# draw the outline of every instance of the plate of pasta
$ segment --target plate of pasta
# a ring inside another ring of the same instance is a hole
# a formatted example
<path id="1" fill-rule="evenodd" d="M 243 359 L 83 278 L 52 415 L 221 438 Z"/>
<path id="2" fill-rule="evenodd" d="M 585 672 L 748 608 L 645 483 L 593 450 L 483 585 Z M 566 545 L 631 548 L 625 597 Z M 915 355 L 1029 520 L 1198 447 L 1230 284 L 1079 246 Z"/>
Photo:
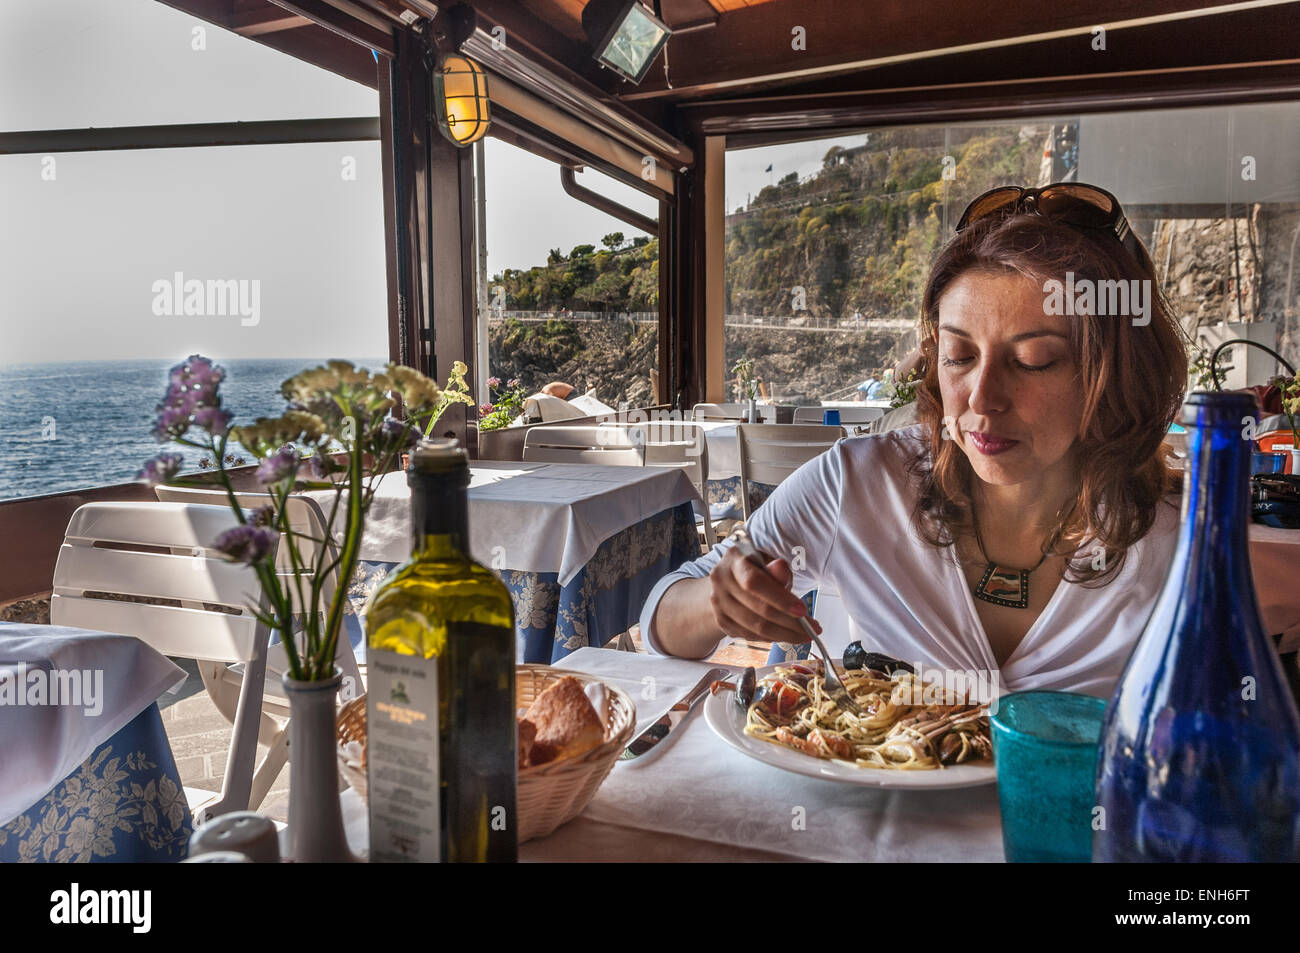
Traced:
<path id="1" fill-rule="evenodd" d="M 846 670 L 836 661 L 850 695 L 863 710 L 861 716 L 841 709 L 825 691 L 819 659 L 748 669 L 739 677 L 716 683 L 704 706 L 707 723 L 721 739 L 744 754 L 772 766 L 811 777 L 875 787 L 940 789 L 977 786 L 996 782 L 986 704 L 975 704 L 976 694 L 965 695 L 922 680 L 910 665 L 867 652 L 868 664 L 863 664 L 861 651 Z"/>

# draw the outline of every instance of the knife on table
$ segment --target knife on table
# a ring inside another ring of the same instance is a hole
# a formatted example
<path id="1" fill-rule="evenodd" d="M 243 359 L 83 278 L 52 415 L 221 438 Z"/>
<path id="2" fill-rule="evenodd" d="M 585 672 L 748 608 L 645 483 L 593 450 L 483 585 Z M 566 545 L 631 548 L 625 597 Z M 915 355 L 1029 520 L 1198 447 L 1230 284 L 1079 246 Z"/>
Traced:
<path id="1" fill-rule="evenodd" d="M 707 693 L 712 682 L 727 678 L 732 672 L 722 668 L 714 668 L 709 670 L 691 690 L 658 720 L 649 726 L 632 740 L 619 757 L 619 761 L 628 761 L 636 759 L 655 749 L 665 745 L 669 736 Z"/>

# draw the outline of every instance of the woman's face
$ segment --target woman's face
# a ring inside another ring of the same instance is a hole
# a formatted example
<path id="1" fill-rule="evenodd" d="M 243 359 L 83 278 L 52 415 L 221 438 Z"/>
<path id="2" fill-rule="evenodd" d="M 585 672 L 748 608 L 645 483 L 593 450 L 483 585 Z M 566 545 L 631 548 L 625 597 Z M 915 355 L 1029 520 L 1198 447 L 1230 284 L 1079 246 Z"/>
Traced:
<path id="1" fill-rule="evenodd" d="M 1073 465 L 1070 454 L 1083 415 L 1075 363 L 1069 347 L 1067 317 L 1044 314 L 1044 293 L 1035 281 L 1013 272 L 969 271 L 952 282 L 939 301 L 938 374 L 947 430 L 966 454 L 976 475 L 987 484 L 1007 486 L 1064 475 Z"/>

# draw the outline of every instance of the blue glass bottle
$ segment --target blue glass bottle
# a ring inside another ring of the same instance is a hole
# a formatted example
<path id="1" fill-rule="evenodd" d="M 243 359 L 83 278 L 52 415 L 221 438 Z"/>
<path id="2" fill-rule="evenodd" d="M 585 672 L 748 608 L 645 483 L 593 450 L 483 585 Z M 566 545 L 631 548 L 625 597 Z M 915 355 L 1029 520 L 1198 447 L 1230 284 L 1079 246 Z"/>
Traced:
<path id="1" fill-rule="evenodd" d="M 1219 861 L 1292 861 L 1300 857 L 1300 719 L 1272 643 L 1262 626 L 1250 568 L 1248 543 L 1251 442 L 1243 435 L 1243 419 L 1256 413 L 1247 395 L 1197 393 L 1190 395 L 1182 413 L 1189 437 L 1180 537 L 1168 578 L 1108 707 L 1102 731 L 1097 780 L 1097 805 L 1105 811 L 1094 819 L 1094 861 L 1210 862 Z"/>

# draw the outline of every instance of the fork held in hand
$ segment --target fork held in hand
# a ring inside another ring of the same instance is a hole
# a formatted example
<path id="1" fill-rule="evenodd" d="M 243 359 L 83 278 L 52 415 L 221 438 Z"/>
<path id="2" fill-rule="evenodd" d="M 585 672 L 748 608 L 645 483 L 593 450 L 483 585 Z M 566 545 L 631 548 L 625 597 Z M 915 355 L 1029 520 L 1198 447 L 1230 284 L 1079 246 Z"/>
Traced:
<path id="1" fill-rule="evenodd" d="M 797 616 L 802 628 L 816 646 L 822 657 L 825 667 L 825 677 L 824 684 L 828 694 L 840 708 L 858 715 L 868 715 L 852 698 L 841 680 L 828 652 L 806 616 Z M 766 567 L 765 561 L 754 546 L 744 526 L 736 526 L 730 536 L 741 555 L 771 577 Z"/>

